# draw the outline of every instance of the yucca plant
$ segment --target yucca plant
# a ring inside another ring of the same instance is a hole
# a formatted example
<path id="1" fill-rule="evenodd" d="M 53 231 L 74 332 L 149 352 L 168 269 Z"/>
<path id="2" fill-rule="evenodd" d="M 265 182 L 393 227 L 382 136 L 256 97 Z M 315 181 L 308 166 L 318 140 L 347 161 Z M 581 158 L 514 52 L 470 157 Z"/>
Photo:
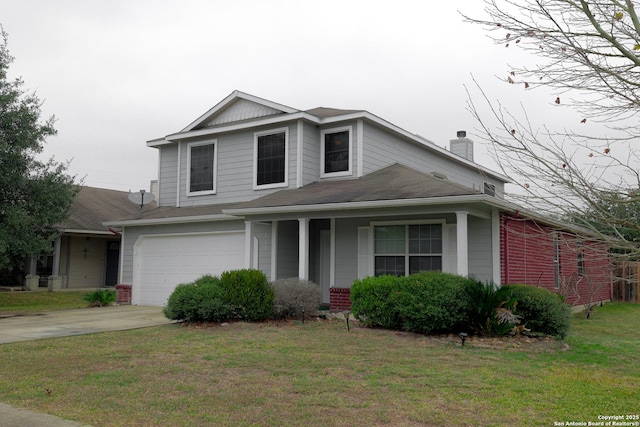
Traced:
<path id="1" fill-rule="evenodd" d="M 86 295 L 83 299 L 89 302 L 89 307 L 100 307 L 112 305 L 116 300 L 116 292 L 113 290 L 104 289 L 100 289 Z"/>

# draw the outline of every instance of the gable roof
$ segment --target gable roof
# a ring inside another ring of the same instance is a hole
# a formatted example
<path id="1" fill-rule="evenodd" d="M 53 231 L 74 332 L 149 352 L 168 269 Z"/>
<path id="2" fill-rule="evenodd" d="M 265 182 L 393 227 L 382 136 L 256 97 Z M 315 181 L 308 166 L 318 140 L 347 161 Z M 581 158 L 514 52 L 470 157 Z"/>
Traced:
<path id="1" fill-rule="evenodd" d="M 328 205 L 344 203 L 395 201 L 405 199 L 423 199 L 443 197 L 483 195 L 481 191 L 467 187 L 423 173 L 399 164 L 395 164 L 356 179 L 352 179 L 316 182 L 297 189 L 282 190 L 248 202 L 240 203 L 235 206 L 225 210 L 226 214 L 241 213 L 265 208 L 302 206 L 307 205 Z"/>
<path id="2" fill-rule="evenodd" d="M 140 206 L 133 203 L 128 199 L 128 192 L 114 190 L 82 186 L 72 205 L 69 218 L 58 227 L 64 232 L 75 232 L 97 234 L 111 234 L 108 229 L 103 223 L 112 220 L 125 217 L 132 217 L 140 215 Z M 145 206 L 144 210 L 152 210 L 155 206 L 155 201 Z"/>
<path id="3" fill-rule="evenodd" d="M 509 178 L 497 172 L 457 155 L 421 136 L 407 131 L 365 110 L 347 110 L 324 107 L 319 107 L 304 111 L 299 110 L 236 90 L 181 131 L 159 138 L 147 141 L 147 147 L 156 147 L 195 137 L 213 136 L 222 133 L 254 128 L 261 126 L 273 126 L 300 120 L 312 123 L 318 126 L 327 125 L 353 120 L 362 120 L 380 127 L 391 133 L 435 154 L 449 158 L 455 162 L 478 170 L 487 175 L 506 183 L 510 181 Z"/>
<path id="4" fill-rule="evenodd" d="M 275 115 L 299 112 L 299 110 L 236 90 L 178 133 L 183 133 L 227 123 Z"/>

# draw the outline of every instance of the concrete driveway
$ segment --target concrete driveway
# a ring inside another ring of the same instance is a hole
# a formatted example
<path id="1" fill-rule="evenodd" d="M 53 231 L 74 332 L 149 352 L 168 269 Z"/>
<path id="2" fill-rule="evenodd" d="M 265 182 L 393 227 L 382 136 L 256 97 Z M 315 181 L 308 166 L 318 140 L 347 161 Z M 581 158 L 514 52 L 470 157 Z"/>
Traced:
<path id="1" fill-rule="evenodd" d="M 172 322 L 165 318 L 161 307 L 156 307 L 123 305 L 118 306 L 69 310 L 7 317 L 0 317 L 0 344 L 39 339 L 132 329 L 168 324 Z"/>

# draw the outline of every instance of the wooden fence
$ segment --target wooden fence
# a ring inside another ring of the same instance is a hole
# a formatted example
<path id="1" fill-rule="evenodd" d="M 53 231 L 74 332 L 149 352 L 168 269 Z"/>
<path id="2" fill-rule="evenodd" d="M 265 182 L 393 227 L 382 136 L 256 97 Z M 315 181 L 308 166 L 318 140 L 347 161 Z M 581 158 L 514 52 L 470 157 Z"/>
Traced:
<path id="1" fill-rule="evenodd" d="M 640 303 L 640 292 L 638 292 L 640 277 L 640 262 L 618 262 L 615 266 L 615 272 L 613 284 L 613 300 L 620 302 Z"/>

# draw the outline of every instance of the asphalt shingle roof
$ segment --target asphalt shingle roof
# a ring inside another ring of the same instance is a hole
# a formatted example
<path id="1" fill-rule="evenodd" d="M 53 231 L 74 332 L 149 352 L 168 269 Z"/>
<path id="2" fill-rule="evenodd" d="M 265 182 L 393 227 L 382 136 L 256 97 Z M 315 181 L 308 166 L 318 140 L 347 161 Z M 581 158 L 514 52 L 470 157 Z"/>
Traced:
<path id="1" fill-rule="evenodd" d="M 135 204 L 128 199 L 128 192 L 106 189 L 85 186 L 81 188 L 77 196 L 72 205 L 70 215 L 67 221 L 61 224 L 60 228 L 67 230 L 106 231 L 107 229 L 102 222 L 110 221 L 121 218 L 128 218 L 140 216 L 140 206 Z M 144 207 L 144 211 L 151 210 L 155 207 L 155 201 Z"/>
<path id="2" fill-rule="evenodd" d="M 436 178 L 430 174 L 420 172 L 399 164 L 395 164 L 357 179 L 349 179 L 315 182 L 298 189 L 282 190 L 251 201 L 237 204 L 233 207 L 240 209 L 270 207 L 357 202 L 440 197 L 446 196 L 481 195 L 480 191 L 454 183 L 445 179 Z"/>

